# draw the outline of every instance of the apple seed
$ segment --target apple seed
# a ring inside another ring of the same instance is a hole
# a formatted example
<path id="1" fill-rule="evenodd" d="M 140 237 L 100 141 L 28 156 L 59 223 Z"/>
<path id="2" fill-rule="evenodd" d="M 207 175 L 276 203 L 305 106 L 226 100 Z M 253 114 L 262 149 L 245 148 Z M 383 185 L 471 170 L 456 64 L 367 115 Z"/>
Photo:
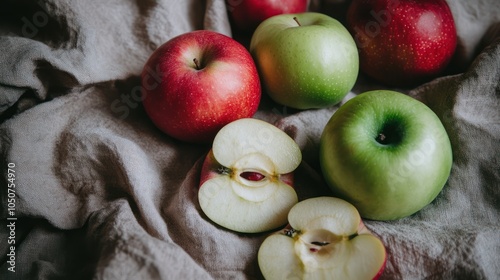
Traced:
<path id="1" fill-rule="evenodd" d="M 311 244 L 319 246 L 325 246 L 331 243 L 328 242 L 315 241 L 311 243 Z"/>
<path id="2" fill-rule="evenodd" d="M 322 247 L 330 244 L 330 242 L 326 242 L 314 241 L 315 242 L 311 242 L 311 244 L 317 246 Z M 311 247 L 309 248 L 310 252 L 314 253 L 319 251 L 320 249 L 317 247 Z"/>
<path id="3" fill-rule="evenodd" d="M 243 178 L 250 181 L 259 181 L 263 180 L 266 176 L 260 173 L 251 171 L 245 171 L 247 172 L 243 172 L 239 175 Z"/>

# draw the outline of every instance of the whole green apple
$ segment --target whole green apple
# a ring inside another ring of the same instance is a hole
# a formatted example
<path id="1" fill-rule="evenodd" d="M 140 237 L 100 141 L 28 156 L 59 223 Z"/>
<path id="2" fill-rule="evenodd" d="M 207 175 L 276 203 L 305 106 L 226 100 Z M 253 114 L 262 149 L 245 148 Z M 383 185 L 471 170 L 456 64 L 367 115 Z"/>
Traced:
<path id="1" fill-rule="evenodd" d="M 358 51 L 353 38 L 344 26 L 335 19 L 320 13 L 307 12 L 307 13 L 277 15 L 267 19 L 258 26 L 251 38 L 250 51 L 256 62 L 260 77 L 265 89 L 272 99 L 283 105 L 299 109 L 322 108 L 337 104 L 343 99 L 352 88 L 358 76 L 359 66 Z"/>
<path id="2" fill-rule="evenodd" d="M 375 220 L 394 220 L 414 214 L 433 201 L 443 188 L 450 174 L 452 163 L 452 150 L 449 138 L 440 120 L 429 107 L 417 100 L 402 93 L 385 90 L 364 92 L 350 100 L 337 110 L 326 125 L 320 140 L 320 162 L 324 178 L 333 191 L 335 195 L 352 203 L 359 211 L 362 217 Z"/>

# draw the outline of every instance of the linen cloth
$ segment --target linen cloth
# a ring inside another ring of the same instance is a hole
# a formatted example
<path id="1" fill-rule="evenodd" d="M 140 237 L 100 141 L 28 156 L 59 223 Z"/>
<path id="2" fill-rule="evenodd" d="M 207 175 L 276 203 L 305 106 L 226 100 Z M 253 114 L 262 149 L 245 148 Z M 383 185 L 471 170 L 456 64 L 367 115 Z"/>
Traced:
<path id="1" fill-rule="evenodd" d="M 149 55 L 159 46 L 174 36 L 196 29 L 207 29 L 233 36 L 224 0 L 142 1 L 125 0 L 119 1 L 23 1 L 7 0 L 0 4 L 0 148 L 1 179 L 0 279 L 263 279 L 257 264 L 257 251 L 263 239 L 271 233 L 239 234 L 217 226 L 202 213 L 196 197 L 201 165 L 210 145 L 182 143 L 165 135 L 154 126 L 141 106 L 139 75 Z M 441 118 L 451 140 L 454 159 L 451 175 L 442 192 L 433 202 L 415 215 L 392 222 L 365 221 L 368 228 L 384 242 L 388 254 L 387 265 L 381 279 L 500 279 L 500 2 L 493 0 L 468 1 L 449 1 L 457 26 L 459 45 L 448 72 L 441 77 L 415 88 L 396 89 L 424 102 Z M 299 145 L 303 153 L 303 161 L 295 174 L 300 199 L 330 194 L 321 175 L 318 158 L 319 139 L 326 122 L 341 104 L 324 109 L 297 111 L 273 103 L 264 92 L 259 110 L 254 117 L 270 122 L 289 134 Z M 9 163 L 14 163 L 16 192 L 15 217 L 15 272 L 9 271 L 10 237 L 7 184 Z M 311 1 L 310 9 L 337 17 L 341 20 L 349 1 Z M 356 85 L 343 102 L 365 90 L 385 88 L 360 74 Z"/>

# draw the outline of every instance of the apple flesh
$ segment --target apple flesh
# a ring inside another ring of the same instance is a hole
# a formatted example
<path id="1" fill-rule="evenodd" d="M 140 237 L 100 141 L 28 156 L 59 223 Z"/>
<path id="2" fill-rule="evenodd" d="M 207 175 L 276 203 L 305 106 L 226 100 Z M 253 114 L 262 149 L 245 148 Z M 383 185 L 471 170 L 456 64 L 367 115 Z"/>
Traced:
<path id="1" fill-rule="evenodd" d="M 445 69 L 454 54 L 457 43 L 457 36 L 453 16 L 445 0 L 353 0 L 348 10 L 347 17 L 347 24 L 354 37 L 359 49 L 360 61 L 360 69 L 369 76 L 385 84 L 395 86 L 411 86 L 424 82 L 441 74 Z"/>
<path id="2" fill-rule="evenodd" d="M 440 120 L 432 110 L 421 102 L 402 93 L 386 90 L 377 90 L 363 93 L 349 100 L 335 112 L 325 127 L 320 142 L 320 164 L 325 179 L 335 195 L 353 204 L 364 218 L 376 220 L 393 220 L 409 216 L 419 211 L 434 200 L 443 188 L 449 176 L 453 162 L 451 144 L 445 129 Z"/>
<path id="3" fill-rule="evenodd" d="M 256 62 L 262 82 L 266 91 L 273 100 L 283 105 L 298 109 L 324 108 L 337 104 L 343 99 L 352 88 L 357 79 L 359 63 L 356 45 L 352 37 L 345 27 L 338 21 L 324 14 L 308 12 L 299 14 L 286 14 L 274 16 L 266 20 L 259 25 L 252 36 L 249 49 Z"/>
<path id="4" fill-rule="evenodd" d="M 317 197 L 300 201 L 288 213 L 289 227 L 285 230 L 267 237 L 261 245 L 258 252 L 258 262 L 262 273 L 266 280 L 283 279 L 377 279 L 383 272 L 386 260 L 386 252 L 383 243 L 366 228 L 356 208 L 351 204 L 341 199 L 333 197 Z"/>
<path id="5" fill-rule="evenodd" d="M 246 0 L 226 0 L 229 15 L 235 26 L 238 30 L 250 32 L 254 31 L 259 24 L 266 19 L 276 15 L 283 14 L 303 13 L 307 11 L 308 0 Z"/>
<path id="6" fill-rule="evenodd" d="M 201 208 L 208 218 L 217 224 L 233 231 L 249 233 L 261 232 L 274 229 L 287 223 L 288 210 L 299 200 L 293 186 L 293 172 L 300 164 L 302 157 L 300 149 L 293 139 L 280 129 L 264 121 L 249 118 L 245 118 L 233 122 L 223 127 L 215 137 L 212 148 L 205 159 L 202 167 L 198 197 Z"/>
<path id="7" fill-rule="evenodd" d="M 143 105 L 149 117 L 158 128 L 174 138 L 188 142 L 207 142 L 212 141 L 216 133 L 225 125 L 237 119 L 251 117 L 257 111 L 261 95 L 261 86 L 256 67 L 250 54 L 245 47 L 233 39 L 222 34 L 206 30 L 200 30 L 182 34 L 171 39 L 154 51 L 146 63 L 141 76 Z"/>

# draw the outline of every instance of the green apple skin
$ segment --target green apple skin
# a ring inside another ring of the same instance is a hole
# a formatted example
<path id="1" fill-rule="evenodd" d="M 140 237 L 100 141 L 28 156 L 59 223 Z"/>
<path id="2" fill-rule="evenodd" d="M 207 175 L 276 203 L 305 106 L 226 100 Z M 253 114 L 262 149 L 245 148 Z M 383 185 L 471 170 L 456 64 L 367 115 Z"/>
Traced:
<path id="1" fill-rule="evenodd" d="M 354 85 L 358 76 L 359 66 L 358 51 L 354 40 L 346 28 L 338 21 L 324 14 L 309 12 L 296 14 L 284 14 L 271 17 L 261 23 L 257 28 L 252 36 L 249 49 L 255 61 L 265 89 L 272 99 L 281 104 L 298 109 L 324 108 L 337 104 L 344 98 Z"/>
<path id="2" fill-rule="evenodd" d="M 416 213 L 435 199 L 446 183 L 451 171 L 452 161 L 452 147 L 445 129 L 439 119 L 429 107 L 417 100 L 402 93 L 385 90 L 377 90 L 363 93 L 348 101 L 335 112 L 325 127 L 320 142 L 320 164 L 325 179 L 335 195 L 352 203 L 359 211 L 363 218 L 375 220 L 396 220 Z M 381 133 L 387 137 L 381 142 Z"/>

